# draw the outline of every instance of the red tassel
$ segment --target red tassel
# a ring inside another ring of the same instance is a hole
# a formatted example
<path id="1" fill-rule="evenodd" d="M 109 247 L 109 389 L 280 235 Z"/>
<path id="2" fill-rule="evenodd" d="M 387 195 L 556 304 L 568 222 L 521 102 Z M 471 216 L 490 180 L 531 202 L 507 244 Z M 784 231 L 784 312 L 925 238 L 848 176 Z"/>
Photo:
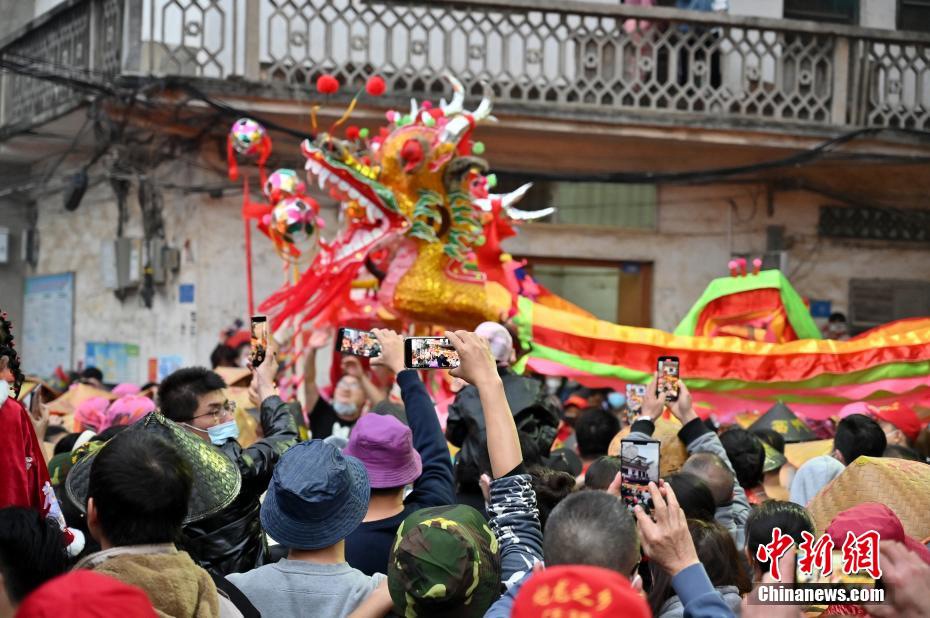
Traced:
<path id="1" fill-rule="evenodd" d="M 228 175 L 231 181 L 236 181 L 239 177 L 238 166 L 236 158 L 236 153 L 233 147 L 232 139 L 231 136 L 227 138 L 227 153 Z"/>
<path id="2" fill-rule="evenodd" d="M 250 218 L 245 214 L 249 209 L 249 188 L 248 177 L 243 180 L 243 216 L 245 243 L 246 276 L 247 282 L 247 296 L 249 315 L 254 315 L 254 296 L 252 270 L 252 258 L 251 227 Z"/>
<path id="3" fill-rule="evenodd" d="M 261 185 L 261 187 L 264 187 L 267 181 L 267 176 L 265 166 L 272 153 L 272 143 L 271 139 L 266 132 L 263 136 L 259 153 L 258 165 Z"/>

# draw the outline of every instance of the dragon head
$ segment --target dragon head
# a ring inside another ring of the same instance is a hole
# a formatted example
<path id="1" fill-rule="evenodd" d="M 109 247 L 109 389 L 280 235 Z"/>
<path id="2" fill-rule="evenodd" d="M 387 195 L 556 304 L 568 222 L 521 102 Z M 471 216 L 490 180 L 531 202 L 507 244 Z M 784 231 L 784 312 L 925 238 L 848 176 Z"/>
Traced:
<path id="1" fill-rule="evenodd" d="M 526 213 L 512 207 L 530 185 L 503 196 L 488 193 L 497 179 L 487 174 L 489 164 L 478 156 L 484 150 L 472 141 L 473 130 L 481 121 L 492 120 L 490 98 L 486 95 L 472 112 L 464 109 L 464 87 L 449 74 L 444 75 L 453 88 L 453 98 L 436 106 L 412 100 L 408 113 L 387 112 L 388 125 L 369 138 L 354 134 L 352 139 L 341 139 L 329 133 L 320 133 L 312 140 L 305 140 L 302 145 L 308 178 L 341 204 L 341 228 L 331 243 L 321 242 L 321 248 L 310 267 L 304 293 L 287 301 L 286 313 L 302 313 L 311 320 L 331 297 L 309 289 L 311 280 L 316 291 L 334 285 L 346 285 L 376 249 L 396 247 L 407 238 L 435 261 L 442 261 L 441 269 L 454 279 L 463 274 L 463 266 L 470 266 L 471 278 L 482 279 L 473 250 L 485 244 L 485 230 L 491 219 L 526 219 L 548 215 L 551 210 Z"/>

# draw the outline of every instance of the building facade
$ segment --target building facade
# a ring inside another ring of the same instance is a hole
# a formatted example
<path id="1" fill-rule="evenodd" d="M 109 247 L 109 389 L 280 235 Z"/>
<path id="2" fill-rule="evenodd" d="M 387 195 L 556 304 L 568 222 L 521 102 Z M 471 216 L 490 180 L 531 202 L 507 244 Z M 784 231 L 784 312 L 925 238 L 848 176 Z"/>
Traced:
<path id="1" fill-rule="evenodd" d="M 9 228 L 9 258 L 0 264 L 1 304 L 17 318 L 25 277 L 66 272 L 75 274 L 70 363 L 82 362 L 90 344 L 115 343 L 131 346 L 138 381 L 149 377 L 149 359 L 205 364 L 222 328 L 247 315 L 241 193 L 225 177 L 225 131 L 236 113 L 258 117 L 275 130 L 272 167 L 302 168 L 298 136 L 309 131 L 310 104 L 319 104 L 318 126 L 330 126 L 371 73 L 386 77 L 389 93 L 380 101 L 362 100 L 352 122 L 375 130 L 387 109 L 405 109 L 410 101 L 450 96 L 441 72 L 456 74 L 474 99 L 490 86 L 498 122 L 476 130 L 504 190 L 533 180 L 524 208 L 558 207 L 555 216 L 526 226 L 505 246 L 545 284 L 606 320 L 672 330 L 711 279 L 725 274 L 732 256 L 765 257 L 766 266 L 780 266 L 818 312 L 845 311 L 857 331 L 897 318 L 930 314 L 930 165 L 930 34 L 930 2 L 891 0 L 819 2 L 732 0 L 726 15 L 604 3 L 598 6 L 541 0 L 531 9 L 504 0 L 409 2 L 226 0 L 192 3 L 175 0 L 78 0 L 61 3 L 36 2 L 36 18 L 5 34 L 0 51 L 0 162 L 16 173 L 0 175 L 0 227 Z M 253 271 L 257 298 L 269 294 L 289 276 L 269 244 L 256 235 Z M 321 73 L 334 73 L 343 85 L 338 95 L 316 97 L 312 85 Z M 337 225 L 337 209 L 320 196 L 330 231 Z M 157 255 L 169 257 L 147 281 L 144 266 Z"/>

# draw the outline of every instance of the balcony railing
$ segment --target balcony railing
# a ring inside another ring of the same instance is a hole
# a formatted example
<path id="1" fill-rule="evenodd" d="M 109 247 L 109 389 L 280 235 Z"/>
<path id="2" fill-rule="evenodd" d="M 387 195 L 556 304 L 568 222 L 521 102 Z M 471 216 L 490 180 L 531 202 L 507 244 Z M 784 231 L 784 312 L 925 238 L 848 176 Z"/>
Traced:
<path id="1" fill-rule="evenodd" d="M 459 77 L 471 95 L 479 95 L 486 84 L 492 88 L 498 110 L 535 116 L 596 119 L 604 122 L 637 121 L 780 127 L 793 131 L 806 126 L 890 126 L 930 129 L 930 36 L 825 24 L 556 0 L 459 0 L 420 2 L 349 0 L 71 0 L 10 38 L 0 50 L 4 59 L 33 64 L 44 70 L 94 81 L 125 75 L 189 76 L 228 92 L 256 93 L 275 98 L 307 98 L 317 77 L 324 72 L 338 76 L 345 92 L 355 92 L 374 71 L 383 76 L 394 99 L 438 97 L 446 87 L 440 76 L 445 69 Z M 2 76 L 0 127 L 34 122 L 80 100 L 81 94 L 63 85 L 7 72 Z"/>

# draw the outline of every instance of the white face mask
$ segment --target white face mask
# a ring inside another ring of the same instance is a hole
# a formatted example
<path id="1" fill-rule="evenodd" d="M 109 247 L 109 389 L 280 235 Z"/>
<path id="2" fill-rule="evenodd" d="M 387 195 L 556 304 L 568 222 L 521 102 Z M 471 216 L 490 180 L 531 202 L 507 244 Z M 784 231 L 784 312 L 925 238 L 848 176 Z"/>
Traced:
<path id="1" fill-rule="evenodd" d="M 3 380 L 0 380 L 0 406 L 4 405 L 10 394 L 11 389 L 9 383 Z"/>
<path id="2" fill-rule="evenodd" d="M 349 402 L 333 401 L 332 404 L 334 410 L 337 415 L 342 418 L 347 419 L 354 417 L 358 411 L 358 407 L 355 403 Z"/>

